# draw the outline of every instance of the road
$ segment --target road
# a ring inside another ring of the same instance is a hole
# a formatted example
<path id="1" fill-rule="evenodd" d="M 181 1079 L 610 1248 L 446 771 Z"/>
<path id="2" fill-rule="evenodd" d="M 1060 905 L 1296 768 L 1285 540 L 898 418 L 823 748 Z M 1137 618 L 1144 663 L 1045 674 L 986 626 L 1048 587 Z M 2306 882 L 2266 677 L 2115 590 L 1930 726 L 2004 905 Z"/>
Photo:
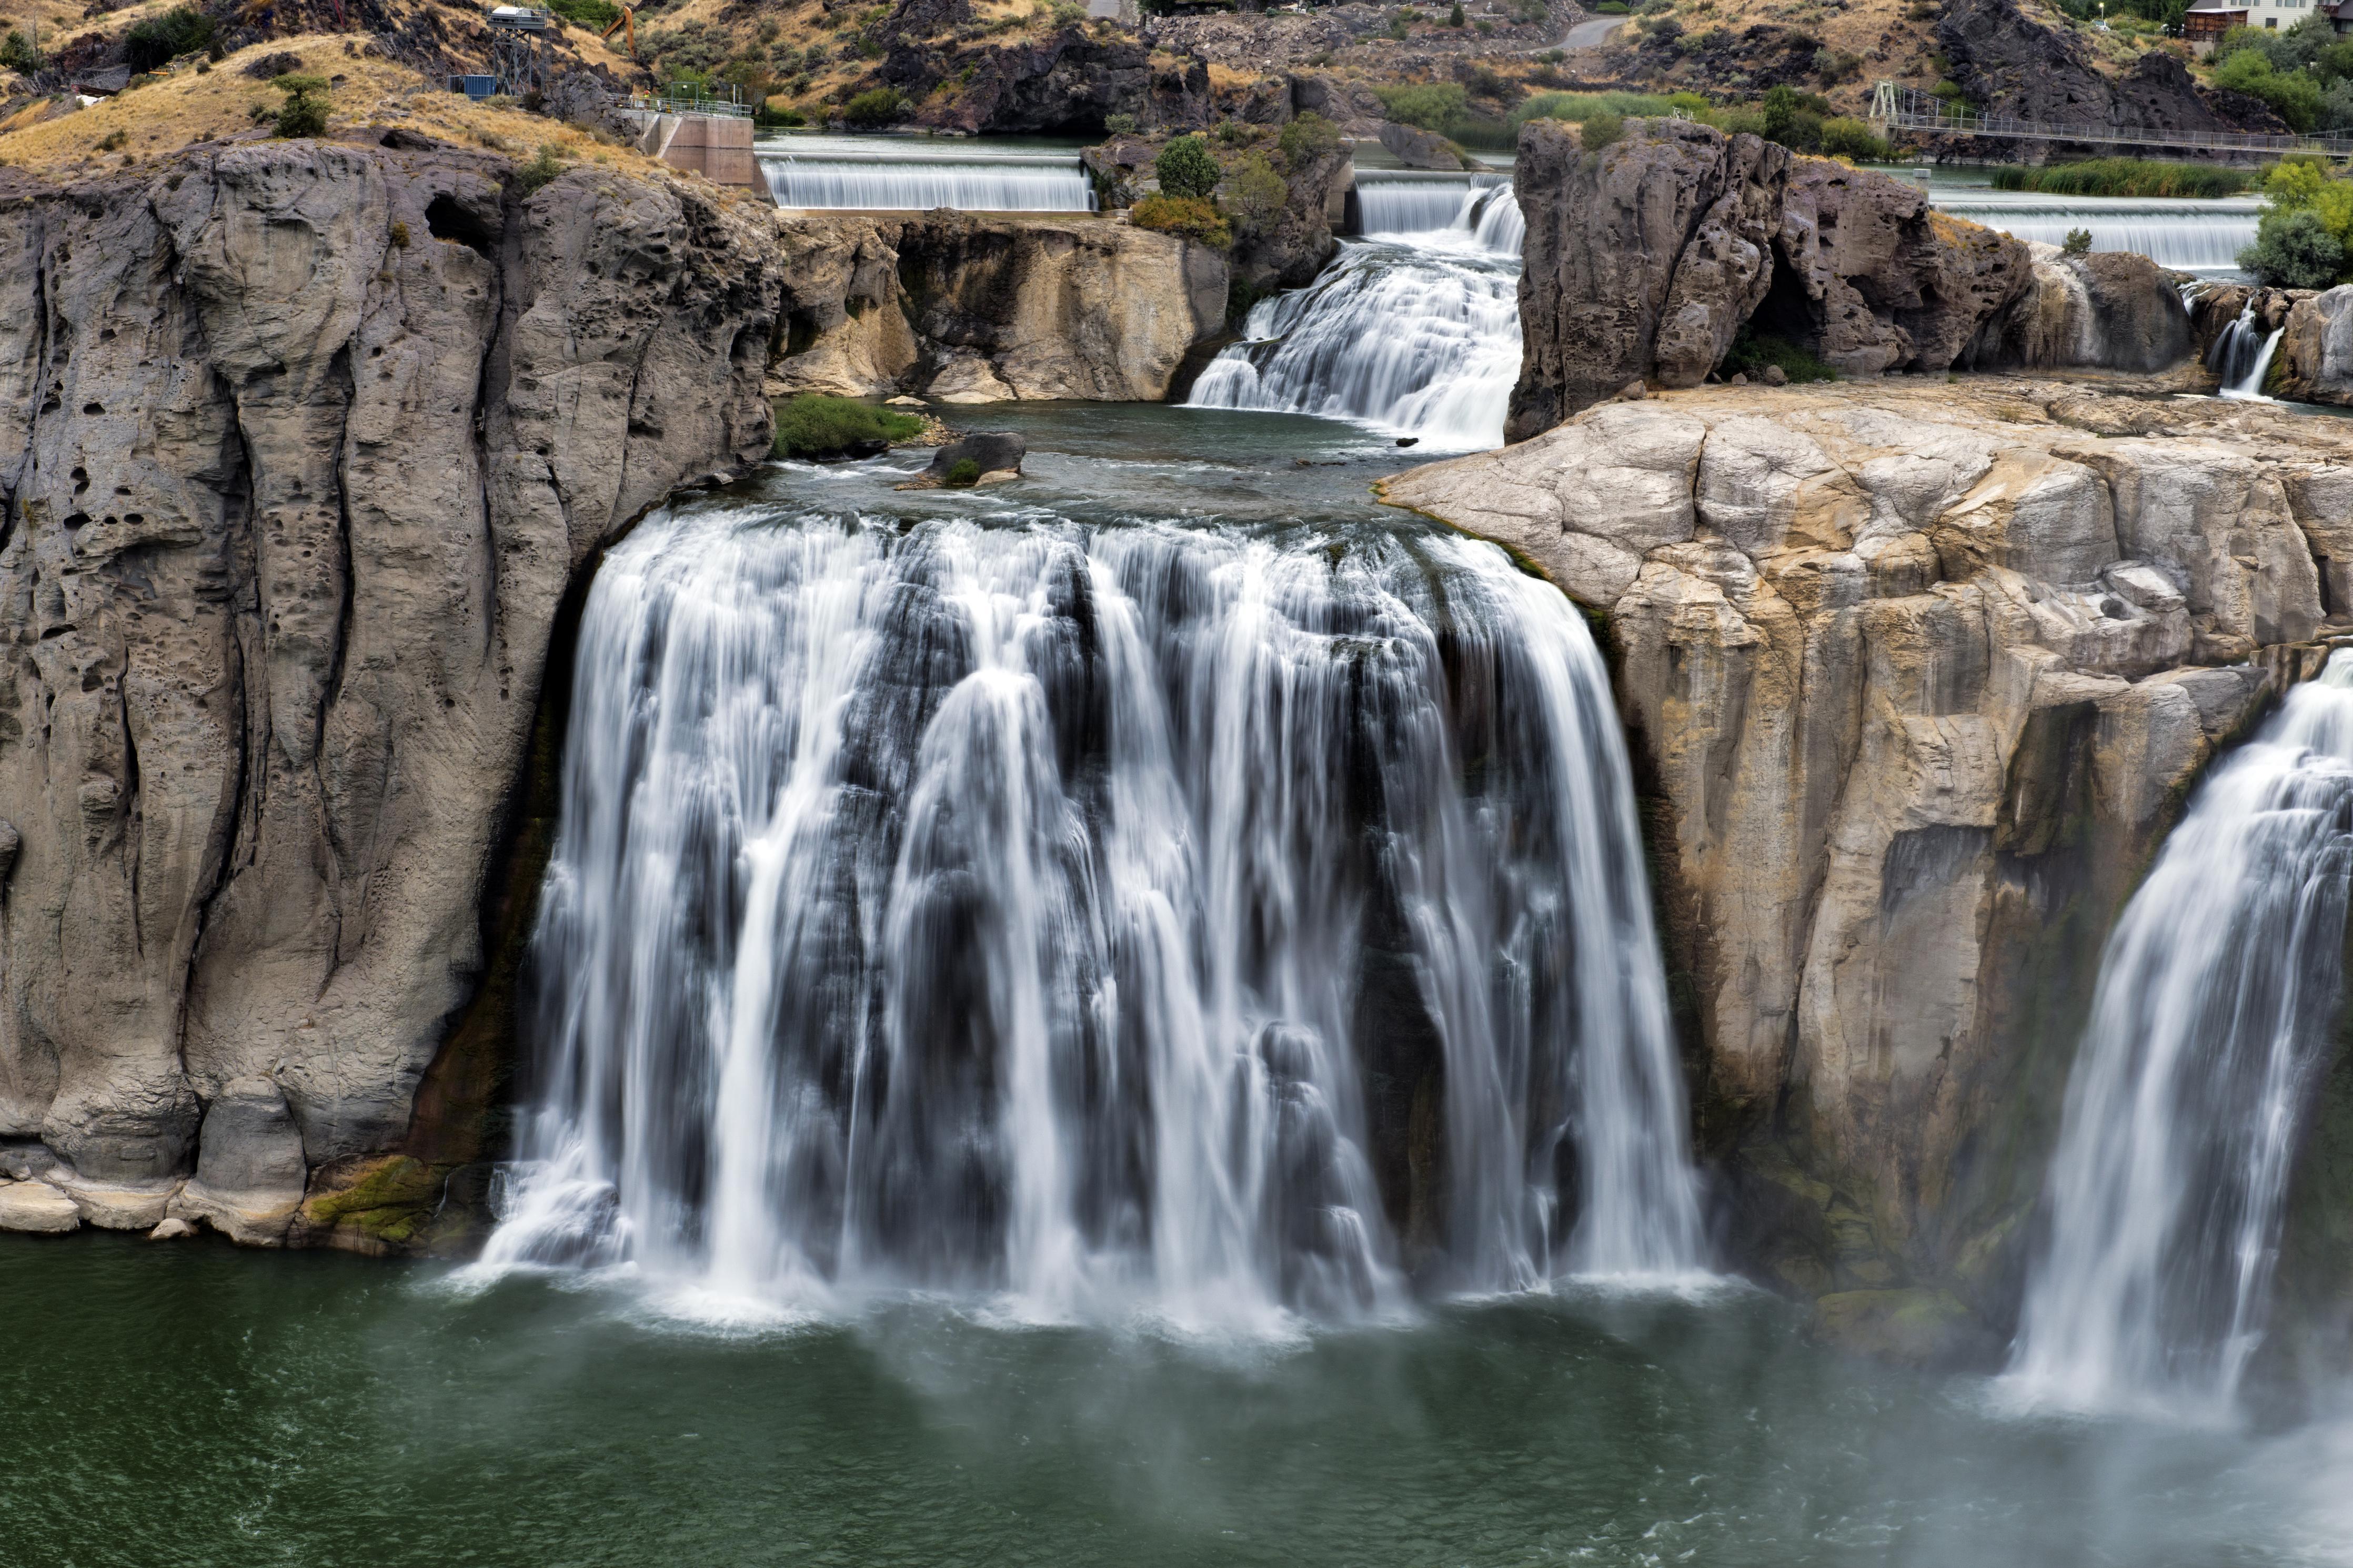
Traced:
<path id="1" fill-rule="evenodd" d="M 1626 17 L 1603 16 L 1582 22 L 1570 28 L 1554 47 L 1564 49 L 1577 49 L 1602 47 L 1614 31 L 1625 25 Z"/>

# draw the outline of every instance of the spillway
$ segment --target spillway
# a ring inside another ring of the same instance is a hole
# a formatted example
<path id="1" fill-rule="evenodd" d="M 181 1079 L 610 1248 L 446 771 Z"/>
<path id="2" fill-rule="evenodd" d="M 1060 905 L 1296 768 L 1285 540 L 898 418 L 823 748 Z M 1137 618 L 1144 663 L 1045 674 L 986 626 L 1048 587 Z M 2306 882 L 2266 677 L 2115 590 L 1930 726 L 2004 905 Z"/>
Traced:
<path id="1" fill-rule="evenodd" d="M 1523 1289 L 1565 1273 L 1651 1277 L 1694 1268 L 1703 1245 L 1626 753 L 1601 659 L 1576 608 L 1490 546 L 1419 526 L 1212 528 L 1039 517 L 1008 526 L 723 508 L 656 514 L 611 553 L 595 581 L 581 639 L 558 840 L 534 944 L 543 1048 L 491 1265 L 619 1263 L 745 1295 L 826 1304 L 844 1292 L 906 1288 L 995 1291 L 1049 1319 L 1151 1308 L 1190 1321 L 1380 1312 L 1413 1289 Z"/>
<path id="2" fill-rule="evenodd" d="M 1517 296 L 1524 221 L 1511 187 L 1493 176 L 1413 179 L 1363 176 L 1356 192 L 1366 236 L 1348 242 L 1311 285 L 1255 305 L 1243 325 L 1244 342 L 1222 351 L 1197 381 L 1187 405 L 1305 414 L 1347 419 L 1448 449 L 1471 449 L 1498 446 L 1522 353 Z"/>
<path id="3" fill-rule="evenodd" d="M 783 208 L 924 212 L 938 207 L 992 212 L 1089 212 L 1096 207 L 1092 182 L 1075 153 L 926 142 L 907 138 L 826 135 L 763 139 L 754 151 L 776 203 Z"/>
<path id="4" fill-rule="evenodd" d="M 2318 680 L 2291 690 L 2279 712 L 2204 784 L 2121 919 L 2105 953 L 2048 1183 L 2050 1237 L 2033 1267 L 2010 1368 L 2011 1386 L 2036 1400 L 2079 1409 L 2156 1408 L 2226 1417 L 2266 1325 L 2270 1284 L 2301 1110 L 2326 1049 L 2339 994 L 2348 877 L 2353 871 L 2353 652 L 2338 651 Z"/>
<path id="5" fill-rule="evenodd" d="M 2253 198 L 2189 199 L 2079 197 L 2036 193 L 1945 187 L 1931 192 L 1935 206 L 2026 241 L 2062 245 L 2073 229 L 2090 232 L 2093 250 L 2140 253 L 2166 268 L 2192 272 L 2236 273 L 2238 253 L 2253 243 L 2263 204 Z"/>

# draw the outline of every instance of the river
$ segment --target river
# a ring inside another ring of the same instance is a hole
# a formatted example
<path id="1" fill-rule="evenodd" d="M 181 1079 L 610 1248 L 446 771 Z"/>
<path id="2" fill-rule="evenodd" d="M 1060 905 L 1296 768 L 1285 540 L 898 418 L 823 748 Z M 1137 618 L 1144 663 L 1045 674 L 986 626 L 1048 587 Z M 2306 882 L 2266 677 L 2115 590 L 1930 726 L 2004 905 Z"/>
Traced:
<path id="1" fill-rule="evenodd" d="M 723 1268 L 712 1192 L 676 1192 L 633 1210 L 626 1159 L 597 1173 L 620 1196 L 586 1223 L 670 1215 L 670 1242 L 612 1228 L 601 1251 L 473 1264 L 397 1263 L 86 1234 L 60 1240 L 0 1236 L 12 1337 L 0 1373 L 0 1507 L 11 1564 L 510 1565 L 691 1563 L 1509 1564 L 1547 1563 L 2162 1568 L 2347 1561 L 2338 1430 L 2324 1423 L 2284 1437 L 2170 1419 L 2024 1412 L 1989 1378 L 1931 1376 L 1834 1356 L 1806 1341 L 1799 1309 L 1684 1262 L 1634 1280 L 1585 1278 L 1573 1248 L 1547 1263 L 1525 1250 L 1600 1202 L 1589 1169 L 1548 1220 L 1538 1199 L 1551 1167 L 1497 1173 L 1488 1208 L 1442 1222 L 1461 1266 L 1406 1285 L 1377 1211 L 1360 1216 L 1390 1287 L 1337 1302 L 1295 1285 L 1281 1228 L 1211 1294 L 1248 1312 L 1198 1311 L 1201 1262 L 1128 1253 L 1115 1225 L 1072 1233 L 1082 1255 L 1120 1266 L 1124 1294 L 1028 1290 L 1009 1220 L 962 1277 L 915 1245 L 863 1269 L 807 1251 L 802 1276 Z M 1346 422 L 1203 409 L 1040 404 L 957 416 L 1024 431 L 1034 449 L 1023 485 L 959 496 L 892 489 L 921 453 L 850 466 L 776 465 L 648 520 L 638 540 L 691 524 L 757 556 L 817 530 L 892 554 L 937 531 L 1094 552 L 1099 564 L 1163 537 L 1215 561 L 1320 562 L 1336 584 L 1407 556 L 1455 596 L 1460 617 L 1504 582 L 1492 551 L 1377 505 L 1366 487 L 1401 459 L 1391 437 Z M 1293 645 L 1294 693 L 1320 658 L 1363 659 L 1360 628 L 1330 622 L 1337 642 Z M 1465 878 L 1493 854 L 1472 814 L 1448 853 Z M 1198 597 L 1135 598 L 1136 578 L 1103 571 L 1097 584 L 1162 616 Z M 1526 860 L 1483 896 L 1504 910 L 1543 879 Z M 1524 1139 L 1548 1110 L 1507 1097 L 1491 1110 Z M 660 1117 L 705 1115 L 686 1101 L 721 1072 L 666 1088 Z M 1623 1026 L 1557 1036 L 1573 1051 L 1623 1050 Z M 768 1251 L 812 1233 L 771 1216 L 745 1234 Z M 1611 1111 L 1632 1128 L 1681 1120 L 1679 1101 Z M 1672 1209 L 1656 1191 L 1618 1198 L 1654 1228 Z M 1006 598 L 1047 647 L 1046 599 Z M 1630 951 L 1601 979 L 1612 991 L 1656 960 Z M 1577 646 L 1574 616 L 1517 635 Z M 530 1101 L 565 1115 L 543 1057 Z M 666 1004 L 684 1010 L 731 990 L 696 982 Z M 1482 784 L 1490 817 L 1510 817 L 1512 789 Z M 1390 607 L 1404 647 L 1416 589 Z M 948 1197 L 936 1223 L 989 1213 Z M 697 613 L 730 614 L 717 584 Z"/>

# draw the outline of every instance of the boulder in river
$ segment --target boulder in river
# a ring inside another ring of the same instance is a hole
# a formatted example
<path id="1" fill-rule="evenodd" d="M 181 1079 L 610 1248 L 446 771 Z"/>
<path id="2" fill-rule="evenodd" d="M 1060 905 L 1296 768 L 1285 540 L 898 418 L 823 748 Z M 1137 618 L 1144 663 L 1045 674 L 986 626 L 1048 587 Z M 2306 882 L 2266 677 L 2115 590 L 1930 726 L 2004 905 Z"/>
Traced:
<path id="1" fill-rule="evenodd" d="M 953 443 L 936 449 L 926 469 L 899 489 L 932 489 L 969 484 L 998 483 L 1019 478 L 1027 443 L 1021 436 L 1008 432 L 970 432 Z M 957 478 L 960 469 L 968 478 Z"/>

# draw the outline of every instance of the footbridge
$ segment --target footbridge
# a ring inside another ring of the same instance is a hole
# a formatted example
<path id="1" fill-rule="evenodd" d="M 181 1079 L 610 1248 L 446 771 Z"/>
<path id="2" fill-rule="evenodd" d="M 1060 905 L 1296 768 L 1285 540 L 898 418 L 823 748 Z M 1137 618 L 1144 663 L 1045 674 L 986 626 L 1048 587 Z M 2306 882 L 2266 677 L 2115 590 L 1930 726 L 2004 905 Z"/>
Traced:
<path id="1" fill-rule="evenodd" d="M 2306 153 L 2336 158 L 2353 158 L 2353 135 L 2298 136 L 2125 127 L 2102 123 L 2055 121 L 1983 114 L 1962 103 L 1885 80 L 1876 83 L 1869 118 L 1878 134 L 2045 141 L 2169 151 L 2272 155 Z"/>

